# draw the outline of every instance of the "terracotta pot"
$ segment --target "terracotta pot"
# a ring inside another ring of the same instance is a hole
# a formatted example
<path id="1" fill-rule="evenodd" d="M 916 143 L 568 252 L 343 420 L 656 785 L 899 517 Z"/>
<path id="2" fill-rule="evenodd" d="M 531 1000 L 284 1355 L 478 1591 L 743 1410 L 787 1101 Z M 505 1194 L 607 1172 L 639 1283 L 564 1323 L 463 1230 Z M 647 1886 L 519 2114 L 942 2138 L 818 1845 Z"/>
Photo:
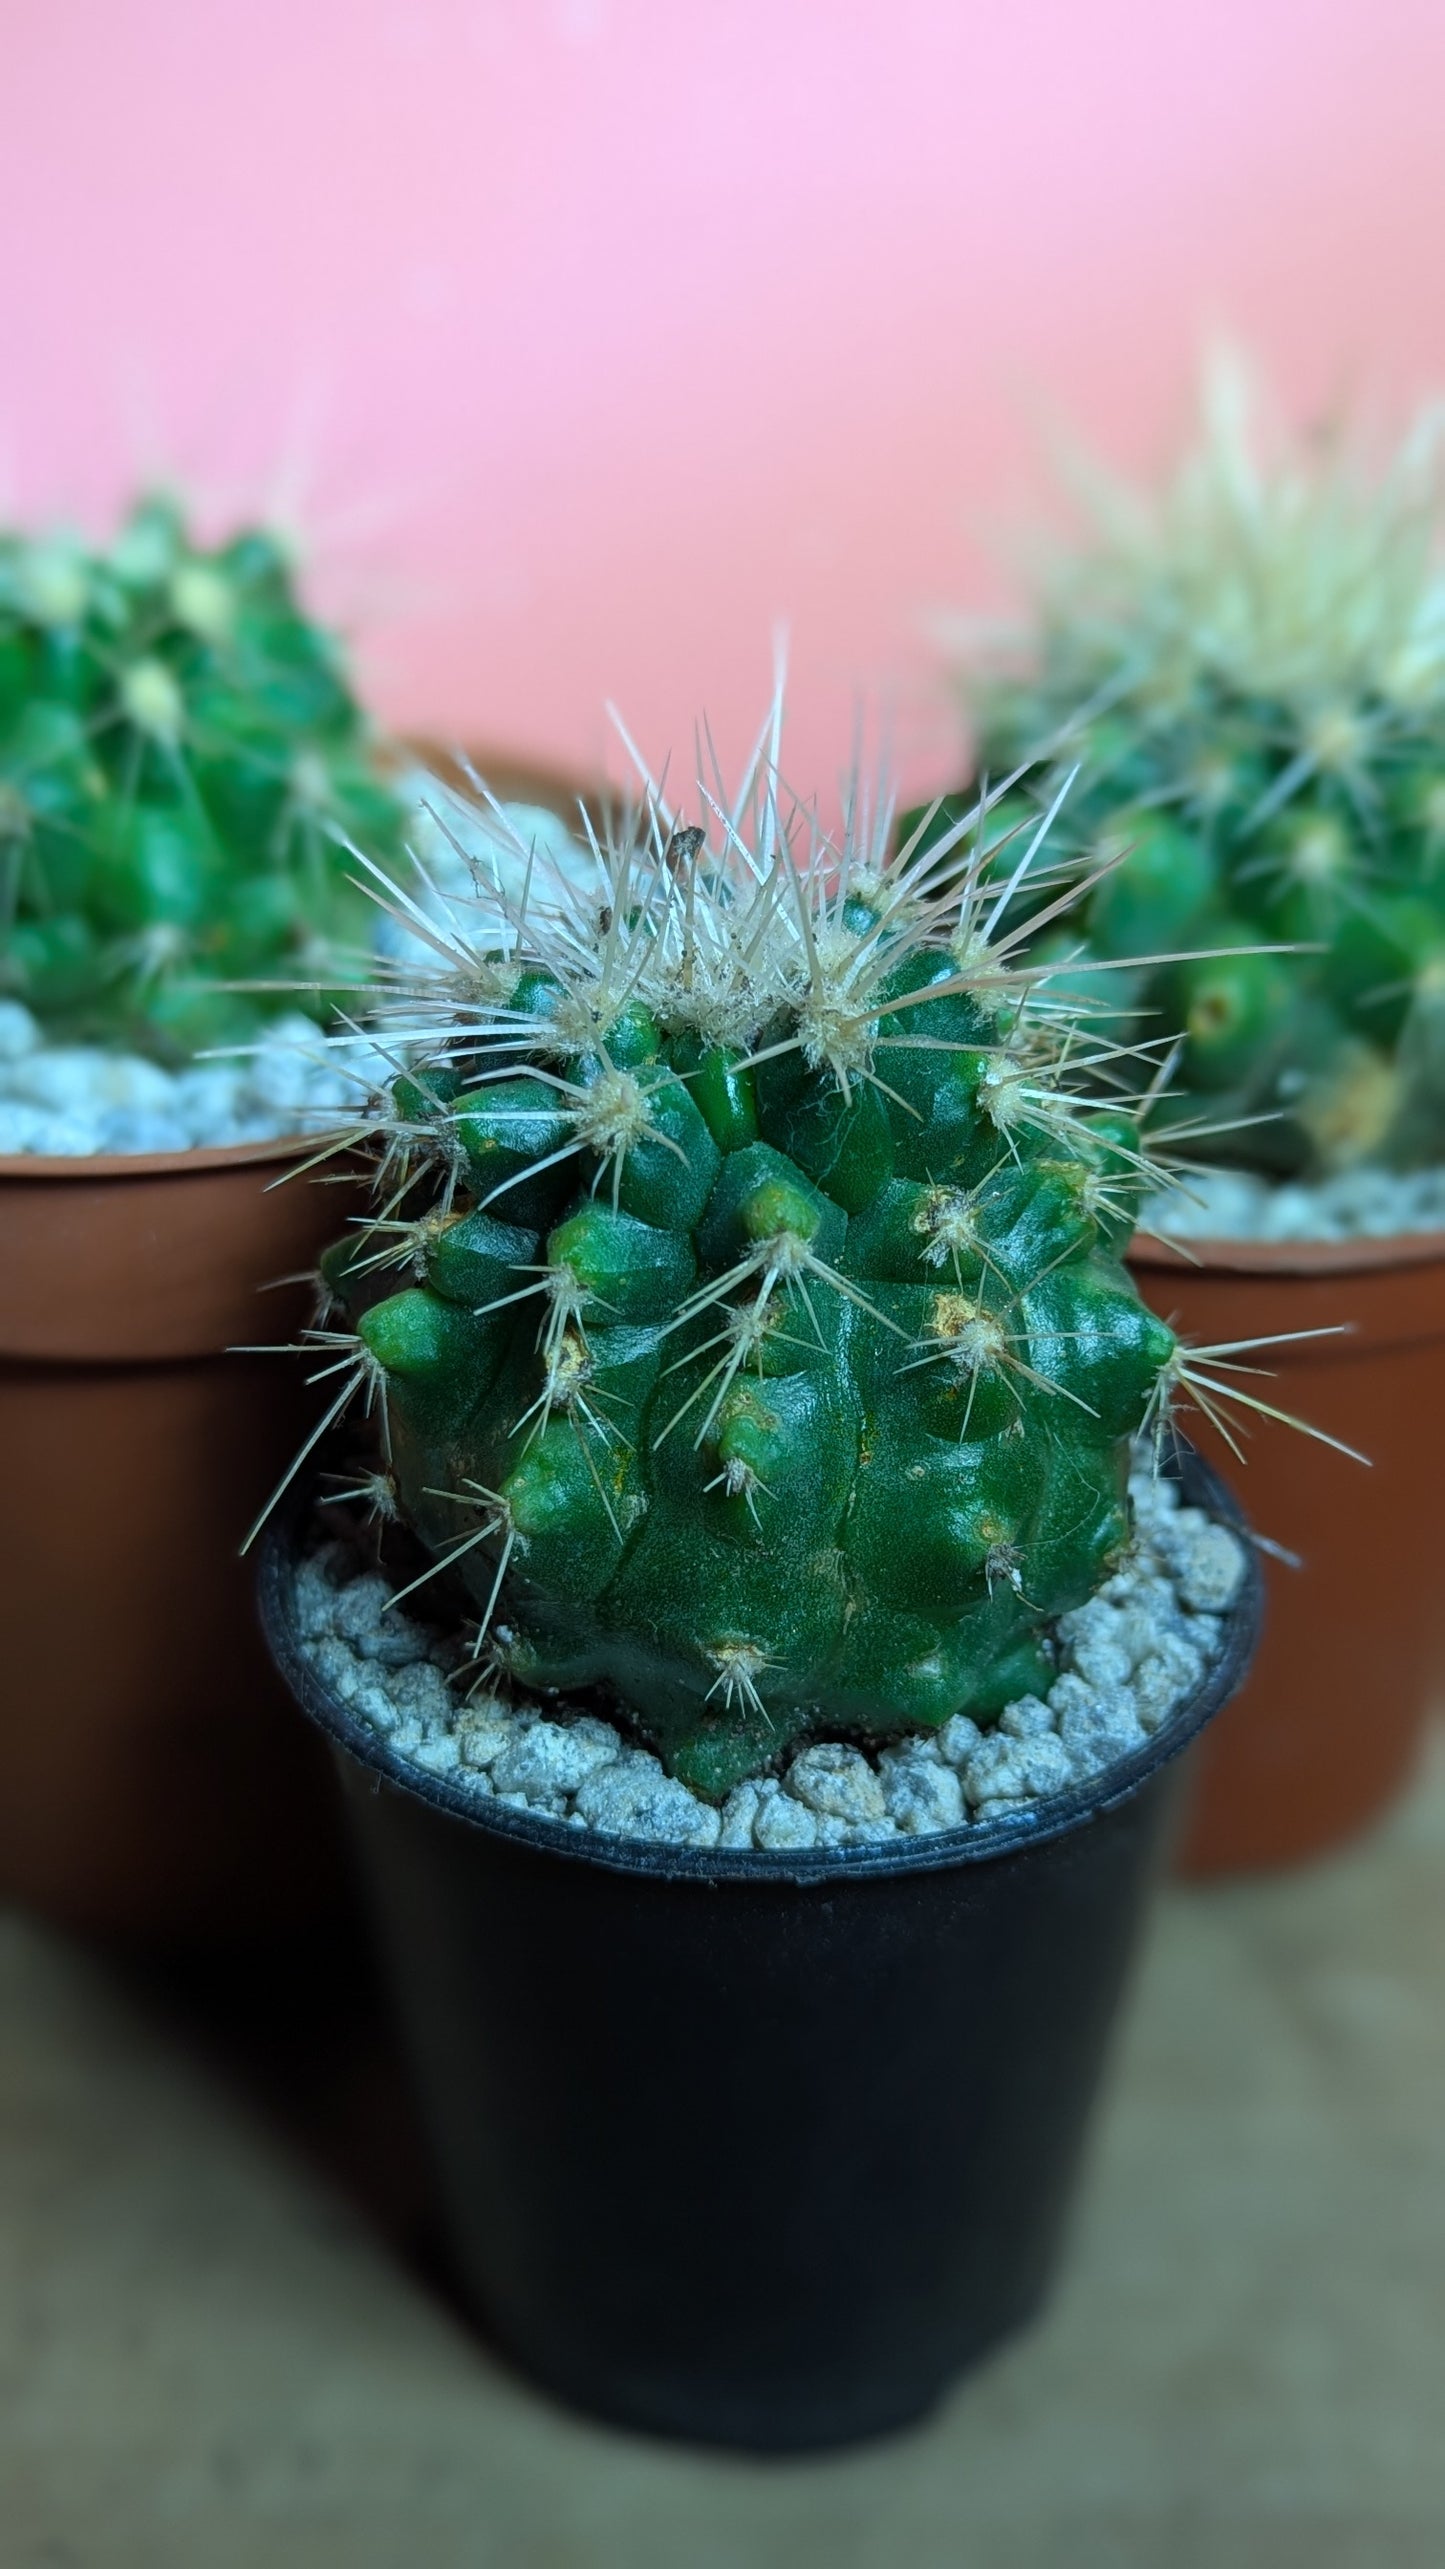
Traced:
<path id="1" fill-rule="evenodd" d="M 293 1142 L 167 1155 L 0 1159 L 0 1665 L 4 1668 L 0 1891 L 80 1928 L 147 1937 L 293 1924 L 336 1892 L 339 1842 L 325 1765 L 297 1735 L 258 1638 L 240 1540 L 301 1439 L 316 1395 L 285 1359 L 226 1354 L 238 1342 L 285 1342 L 309 1315 L 308 1287 L 264 1287 L 310 1268 L 341 1217 L 343 1187 L 272 1182 L 310 1146 Z"/>
<path id="2" fill-rule="evenodd" d="M 1187 1337 L 1202 1344 L 1345 1325 L 1350 1334 L 1266 1349 L 1254 1360 L 1274 1378 L 1239 1377 L 1244 1387 L 1369 1455 L 1369 1470 L 1275 1423 L 1256 1419 L 1242 1435 L 1243 1467 L 1195 1411 L 1183 1423 L 1239 1492 L 1258 1533 L 1298 1558 L 1300 1567 L 1266 1559 L 1267 1611 L 1262 1645 L 1246 1688 L 1213 1727 L 1199 1757 L 1180 1866 L 1193 1875 L 1285 1864 L 1317 1854 L 1356 1834 L 1390 1803 L 1410 1777 L 1433 1700 L 1445 1682 L 1445 1585 L 1441 1579 L 1437 1478 L 1445 1421 L 1445 1237 L 1426 1235 L 1383 1241 L 1276 1244 L 1189 1242 L 1190 1257 L 1154 1241 L 1136 1240 L 1130 1257 L 1146 1299 Z"/>
<path id="3" fill-rule="evenodd" d="M 285 1344 L 310 1315 L 305 1283 L 266 1291 L 276 1278 L 303 1276 L 346 1217 L 345 1187 L 276 1178 L 312 1146 L 286 1141 L 242 1148 L 84 1158 L 0 1157 L 0 1892 L 75 1927 L 138 1937 L 253 1935 L 317 1918 L 341 1896 L 340 1832 L 326 1756 L 294 1720 L 259 1639 L 241 1540 L 325 1401 L 295 1362 L 226 1352 L 254 1342 Z M 579 786 L 562 772 L 479 750 L 473 761 L 501 796 L 575 813 Z M 419 742 L 406 750 L 462 783 L 455 753 Z"/>

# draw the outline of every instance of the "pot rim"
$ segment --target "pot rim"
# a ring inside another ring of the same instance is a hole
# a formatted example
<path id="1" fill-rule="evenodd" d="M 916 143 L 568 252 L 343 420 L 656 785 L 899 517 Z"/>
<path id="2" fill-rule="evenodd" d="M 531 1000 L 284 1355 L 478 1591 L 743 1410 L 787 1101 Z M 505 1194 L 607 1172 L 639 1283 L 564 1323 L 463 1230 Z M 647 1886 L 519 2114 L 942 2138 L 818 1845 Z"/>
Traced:
<path id="1" fill-rule="evenodd" d="M 203 1170 L 249 1166 L 302 1158 L 333 1143 L 345 1128 L 331 1127 L 312 1135 L 276 1137 L 270 1140 L 157 1153 L 104 1153 L 58 1156 L 39 1154 L 0 1155 L 0 1182 L 29 1179 L 87 1181 L 164 1176 L 179 1177 Z"/>
<path id="2" fill-rule="evenodd" d="M 712 1885 L 797 1883 L 800 1887 L 903 1876 L 1013 1856 L 1073 1832 L 1128 1800 L 1192 1741 L 1242 1684 L 1257 1644 L 1265 1600 L 1260 1560 L 1243 1510 L 1218 1473 L 1178 1435 L 1163 1470 L 1180 1481 L 1187 1503 L 1201 1505 L 1245 1539 L 1246 1575 L 1225 1617 L 1224 1645 L 1194 1691 L 1148 1741 L 1090 1782 L 1045 1798 L 1020 1814 L 914 1839 L 881 1841 L 873 1846 L 784 1850 L 697 1848 L 632 1839 L 563 1824 L 517 1807 L 474 1799 L 444 1777 L 420 1773 L 349 1711 L 299 1648 L 287 1582 L 300 1528 L 311 1514 L 317 1474 L 309 1475 L 272 1520 L 262 1544 L 258 1578 L 258 1607 L 268 1646 L 302 1710 L 344 1755 L 371 1773 L 374 1790 L 383 1783 L 461 1822 L 562 1860 L 591 1863 L 611 1872 Z"/>
<path id="3" fill-rule="evenodd" d="M 1262 1241 L 1239 1238 L 1170 1238 L 1136 1230 L 1125 1253 L 1131 1265 L 1174 1272 L 1296 1276 L 1345 1274 L 1408 1268 L 1445 1261 L 1445 1229 L 1335 1240 Z"/>

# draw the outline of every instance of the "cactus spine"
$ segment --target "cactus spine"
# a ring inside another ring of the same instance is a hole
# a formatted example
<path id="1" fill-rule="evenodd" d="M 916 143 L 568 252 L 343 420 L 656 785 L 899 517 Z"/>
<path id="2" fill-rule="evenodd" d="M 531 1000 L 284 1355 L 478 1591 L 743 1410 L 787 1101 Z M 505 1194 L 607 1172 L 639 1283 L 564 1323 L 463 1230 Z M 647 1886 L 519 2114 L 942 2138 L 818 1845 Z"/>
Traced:
<path id="1" fill-rule="evenodd" d="M 1049 1677 L 1049 1620 L 1096 1589 L 1127 1545 L 1129 1443 L 1182 1370 L 1173 1333 L 1143 1308 L 1119 1262 L 1143 1174 L 1134 1124 L 1085 1089 L 1110 1055 L 1072 1011 L 1038 994 L 972 818 L 890 856 L 892 808 L 855 802 L 839 848 L 782 795 L 773 756 L 762 756 L 730 811 L 703 784 L 697 822 L 685 822 L 650 782 L 632 825 L 594 849 L 591 891 L 487 888 L 507 927 L 485 952 L 455 941 L 445 971 L 396 995 L 387 1015 L 406 1062 L 380 1115 L 380 1208 L 323 1262 L 341 1318 L 316 1334 L 344 1379 L 379 1400 L 397 1506 L 424 1545 L 468 1589 L 494 1667 L 528 1690 L 601 1691 L 694 1789 L 719 1797 L 805 1731 L 880 1737 L 937 1726 L 961 1709 L 986 1719 Z"/>
<path id="2" fill-rule="evenodd" d="M 370 941 L 370 906 L 347 878 L 354 870 L 338 832 L 383 855 L 398 845 L 402 819 L 333 643 L 299 608 L 286 556 L 272 537 L 252 529 L 209 551 L 196 545 L 172 503 L 156 498 L 138 507 L 108 552 L 60 539 L 0 538 L 0 988 L 28 1002 L 53 1034 L 117 1041 L 172 1061 L 214 1042 L 245 1040 L 278 1007 L 306 1006 L 324 1019 L 327 975 L 350 982 Z M 276 983 L 271 996 L 225 988 L 224 984 Z"/>
<path id="3" fill-rule="evenodd" d="M 996 776 L 1044 753 L 1038 785 L 1018 789 L 1024 811 L 1078 763 L 1060 846 L 1083 874 L 1118 859 L 1085 901 L 1076 932 L 1052 935 L 1039 954 L 1113 960 L 1118 1004 L 1179 1041 L 1180 1059 L 1159 1121 L 1211 1129 L 1210 1155 L 1284 1175 L 1317 1174 L 1373 1157 L 1405 1167 L 1445 1152 L 1445 596 L 1438 579 L 1437 441 L 1422 426 L 1383 475 L 1371 476 L 1342 442 L 1265 461 L 1252 389 L 1237 367 L 1221 363 L 1208 381 L 1201 441 L 1156 504 L 1110 492 L 1097 547 L 1058 569 L 1046 589 L 1027 679 L 994 681 L 980 696 L 980 766 Z M 1191 959 L 1145 969 L 1136 959 L 1171 952 Z"/>

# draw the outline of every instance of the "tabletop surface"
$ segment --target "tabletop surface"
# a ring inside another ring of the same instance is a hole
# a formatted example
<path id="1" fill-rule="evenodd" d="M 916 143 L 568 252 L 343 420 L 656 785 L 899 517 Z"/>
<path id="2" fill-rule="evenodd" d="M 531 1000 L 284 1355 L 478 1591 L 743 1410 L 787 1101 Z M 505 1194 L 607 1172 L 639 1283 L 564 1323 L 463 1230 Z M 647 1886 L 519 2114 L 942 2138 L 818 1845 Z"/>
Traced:
<path id="1" fill-rule="evenodd" d="M 366 1981 L 301 1962 L 266 1987 L 244 1972 L 222 2006 L 175 1975 L 126 1969 L 17 1917 L 0 1922 L 0 2469 L 2 2569 L 396 2569 L 942 2569 L 1436 2569 L 1445 2552 L 1445 2185 L 1445 1757 L 1438 1755 L 1408 1803 L 1363 1847 L 1288 1879 L 1167 1893 L 1129 2014 L 1061 2288 L 1046 2320 L 911 2437 L 845 2458 L 761 2466 L 646 2445 L 572 2419 L 532 2393 L 475 2339 L 430 2278 L 426 2193 L 386 2035 Z M 742 2243 L 767 2290 L 768 2239 Z"/>

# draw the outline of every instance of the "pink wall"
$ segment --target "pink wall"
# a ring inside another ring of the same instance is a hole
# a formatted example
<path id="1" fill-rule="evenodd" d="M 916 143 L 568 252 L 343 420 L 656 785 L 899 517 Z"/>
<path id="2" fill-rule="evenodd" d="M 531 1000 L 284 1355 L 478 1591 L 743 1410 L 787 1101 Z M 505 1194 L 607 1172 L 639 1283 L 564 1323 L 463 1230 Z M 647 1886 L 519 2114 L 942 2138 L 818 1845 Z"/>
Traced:
<path id="1" fill-rule="evenodd" d="M 608 692 L 659 754 L 705 705 L 725 746 L 750 733 L 766 684 L 772 622 L 790 621 L 795 679 L 788 765 L 797 784 L 832 783 L 863 687 L 893 701 L 899 747 L 914 778 L 937 772 L 945 730 L 922 623 L 928 608 L 998 595 L 989 543 L 1043 481 L 1028 417 L 1041 387 L 1121 459 L 1148 459 L 1177 414 L 1202 321 L 1220 319 L 1264 348 L 1296 404 L 1356 380 L 1394 401 L 1445 376 L 1445 5 L 1435 0 L 808 0 L 12 0 L 0 19 L 0 441 L 18 505 L 103 515 L 142 463 L 168 461 L 218 498 L 252 501 L 308 455 L 303 513 L 330 596 L 358 611 L 381 703 L 397 718 L 578 759 L 596 752 Z"/>

